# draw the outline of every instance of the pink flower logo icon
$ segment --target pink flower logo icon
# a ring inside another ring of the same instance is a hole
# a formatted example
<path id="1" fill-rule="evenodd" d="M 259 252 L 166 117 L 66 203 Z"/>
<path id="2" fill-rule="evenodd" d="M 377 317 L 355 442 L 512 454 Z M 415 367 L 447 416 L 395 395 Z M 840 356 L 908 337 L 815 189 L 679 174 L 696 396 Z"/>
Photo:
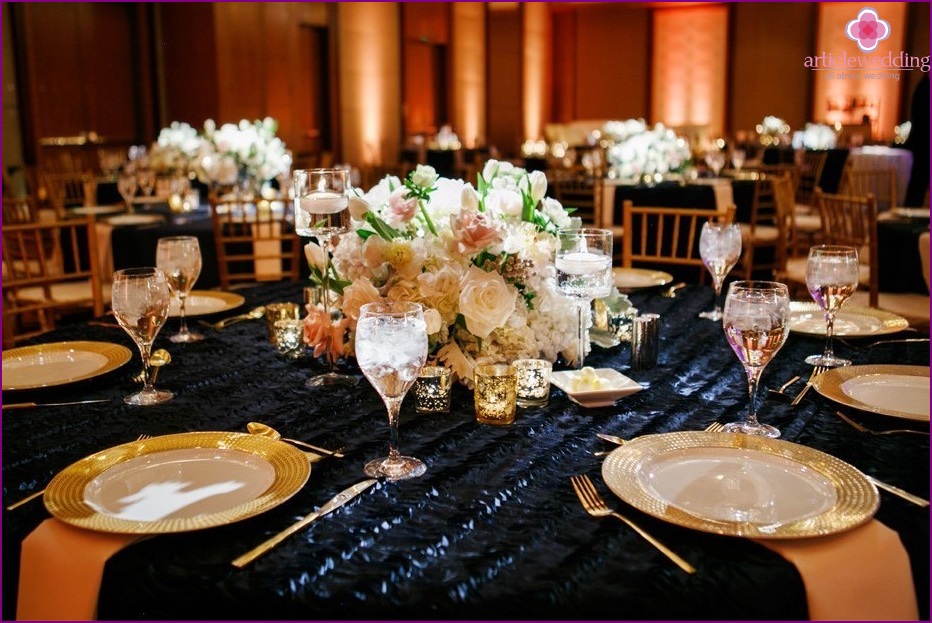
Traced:
<path id="1" fill-rule="evenodd" d="M 876 49 L 879 42 L 889 37 L 890 33 L 890 26 L 888 22 L 880 19 L 877 13 L 873 8 L 865 7 L 858 13 L 857 18 L 848 22 L 845 29 L 846 35 L 857 43 L 861 51 L 870 52 Z"/>

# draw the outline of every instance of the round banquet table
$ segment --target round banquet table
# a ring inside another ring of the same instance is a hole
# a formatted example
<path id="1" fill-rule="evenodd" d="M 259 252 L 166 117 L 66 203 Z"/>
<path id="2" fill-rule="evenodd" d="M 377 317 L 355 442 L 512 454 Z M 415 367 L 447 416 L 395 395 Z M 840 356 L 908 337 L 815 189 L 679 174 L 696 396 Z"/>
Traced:
<path id="1" fill-rule="evenodd" d="M 193 431 L 245 431 L 247 421 L 265 421 L 287 436 L 332 448 L 345 445 L 346 459 L 315 462 L 308 484 L 292 498 L 261 515 L 237 523 L 195 532 L 159 535 L 121 550 L 106 564 L 99 600 L 100 619 L 778 619 L 806 619 L 806 594 L 796 569 L 774 552 L 750 540 L 695 531 L 647 516 L 612 497 L 602 480 L 596 451 L 611 449 L 594 435 L 604 431 L 627 438 L 670 431 L 702 429 L 714 421 L 729 421 L 744 414 L 747 398 L 744 372 L 725 341 L 720 324 L 697 319 L 697 313 L 713 306 L 710 287 L 690 285 L 671 300 L 651 289 L 630 295 L 636 307 L 661 314 L 659 362 L 653 369 L 632 372 L 625 348 L 593 349 L 588 365 L 615 367 L 646 388 L 611 407 L 584 409 L 553 388 L 548 406 L 520 410 L 514 425 L 496 428 L 475 423 L 471 393 L 456 385 L 449 414 L 418 415 L 406 399 L 401 415 L 400 448 L 426 461 L 427 474 L 412 481 L 379 485 L 293 537 L 243 570 L 234 569 L 229 562 L 362 478 L 363 463 L 385 452 L 389 432 L 382 402 L 364 379 L 355 389 L 306 389 L 303 380 L 324 368 L 320 360 L 282 358 L 269 346 L 263 322 L 243 322 L 193 344 L 173 345 L 166 338 L 178 325 L 172 319 L 154 344 L 172 350 L 173 362 L 162 370 L 158 384 L 176 393 L 173 401 L 147 409 L 122 404 L 121 398 L 133 389 L 139 359 L 107 375 L 60 389 L 4 396 L 4 401 L 109 398 L 107 403 L 10 412 L 3 421 L 3 459 L 3 500 L 6 505 L 43 486 L 62 468 L 97 451 L 138 437 Z M 871 436 L 859 433 L 833 415 L 838 406 L 812 390 L 799 407 L 765 395 L 761 419 L 782 429 L 784 439 L 830 453 L 883 480 L 925 496 L 929 490 L 929 438 L 916 435 Z M 921 618 L 929 617 L 929 511 L 883 493 L 877 519 L 898 532 L 911 559 Z M 626 514 L 699 569 L 687 576 L 620 522 L 587 516 L 574 495 L 568 478 L 581 472 L 592 476 L 598 489 Z M 38 502 L 5 514 L 3 525 L 4 619 L 14 617 L 20 542 L 49 515 Z M 762 387 L 776 387 L 794 375 L 809 375 L 803 357 L 822 350 L 822 338 L 793 334 L 763 375 Z M 76 323 L 42 337 L 44 342 L 91 338 L 132 346 L 123 330 Z M 259 303 L 300 300 L 303 283 L 281 283 L 243 289 L 246 310 Z M 865 339 L 836 344 L 839 353 L 864 363 L 872 355 Z M 928 364 L 927 344 L 917 354 L 898 349 L 900 360 Z M 857 414 L 866 425 L 891 426 L 888 416 Z"/>

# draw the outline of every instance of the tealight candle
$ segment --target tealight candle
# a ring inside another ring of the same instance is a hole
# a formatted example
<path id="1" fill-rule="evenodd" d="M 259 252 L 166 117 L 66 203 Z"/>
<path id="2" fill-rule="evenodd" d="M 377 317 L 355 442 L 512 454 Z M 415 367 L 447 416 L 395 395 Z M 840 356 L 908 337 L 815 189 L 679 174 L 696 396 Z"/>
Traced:
<path id="1" fill-rule="evenodd" d="M 496 425 L 507 425 L 514 422 L 516 409 L 517 387 L 516 370 L 509 364 L 488 364 L 475 367 L 474 375 L 474 395 L 476 419 L 480 423 Z"/>

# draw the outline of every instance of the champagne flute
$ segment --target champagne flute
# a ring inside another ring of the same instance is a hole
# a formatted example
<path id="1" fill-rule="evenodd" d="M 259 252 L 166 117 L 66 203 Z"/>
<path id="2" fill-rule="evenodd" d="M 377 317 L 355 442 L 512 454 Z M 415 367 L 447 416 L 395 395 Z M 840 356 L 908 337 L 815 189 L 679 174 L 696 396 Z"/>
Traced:
<path id="1" fill-rule="evenodd" d="M 612 231 L 604 229 L 583 228 L 559 230 L 558 235 L 559 244 L 556 253 L 555 262 L 558 289 L 566 296 L 574 299 L 578 309 L 578 323 L 576 369 L 582 369 L 587 344 L 586 335 L 592 299 L 609 296 L 613 287 L 612 270 Z"/>
<path id="2" fill-rule="evenodd" d="M 777 438 L 781 432 L 773 426 L 761 424 L 757 418 L 757 397 L 759 381 L 764 368 L 783 345 L 788 337 L 789 295 L 787 286 L 781 283 L 765 281 L 738 281 L 731 284 L 725 301 L 723 323 L 726 339 L 744 366 L 748 381 L 749 405 L 745 420 L 724 425 L 724 432 L 735 432 Z"/>
<path id="3" fill-rule="evenodd" d="M 200 341 L 204 338 L 202 334 L 190 331 L 186 322 L 186 302 L 189 294 L 200 273 L 202 265 L 202 259 L 198 239 L 193 236 L 162 237 L 157 242 L 156 259 L 156 266 L 165 273 L 171 293 L 178 297 L 180 305 L 180 328 L 178 333 L 170 336 L 169 340 L 175 343 L 187 343 Z"/>
<path id="4" fill-rule="evenodd" d="M 418 377 L 426 359 L 428 348 L 427 331 L 421 304 L 401 301 L 385 301 L 365 304 L 361 308 L 355 334 L 355 350 L 358 363 L 363 373 L 382 398 L 387 409 L 390 429 L 389 457 L 372 460 L 365 465 L 364 472 L 371 477 L 384 477 L 390 480 L 400 480 L 419 476 L 425 472 L 426 466 L 418 459 L 401 455 L 398 449 L 398 415 L 403 398 Z"/>
<path id="5" fill-rule="evenodd" d="M 140 352 L 143 364 L 143 390 L 124 397 L 124 403 L 144 406 L 157 404 L 170 400 L 173 396 L 171 391 L 155 389 L 152 382 L 153 375 L 151 370 L 150 359 L 152 343 L 168 317 L 170 296 L 168 281 L 162 270 L 152 267 L 119 270 L 114 273 L 112 288 L 112 310 L 117 321 L 135 342 Z"/>
<path id="6" fill-rule="evenodd" d="M 848 246 L 817 245 L 811 248 L 808 256 L 806 272 L 806 282 L 809 293 L 825 312 L 826 326 L 826 342 L 824 352 L 820 355 L 810 355 L 805 362 L 816 366 L 835 367 L 850 365 L 851 361 L 834 355 L 833 346 L 834 323 L 837 312 L 857 288 L 859 280 L 859 262 L 857 248 Z"/>
<path id="7" fill-rule="evenodd" d="M 720 321 L 723 316 L 719 300 L 724 279 L 737 262 L 741 254 L 742 244 L 741 232 L 738 224 L 719 221 L 715 222 L 711 220 L 703 224 L 700 236 L 700 255 L 704 264 L 712 275 L 715 292 L 714 310 L 701 312 L 698 317 L 715 321 Z"/>
<path id="8" fill-rule="evenodd" d="M 135 174 L 124 172 L 119 178 L 117 184 L 118 190 L 126 205 L 128 212 L 132 213 L 134 210 L 132 201 L 137 191 L 137 179 Z"/>
<path id="9" fill-rule="evenodd" d="M 347 173 L 345 169 L 330 168 L 321 169 L 295 170 L 294 175 L 294 194 L 295 230 L 298 235 L 316 237 L 325 255 L 326 262 L 323 274 L 323 300 L 326 317 L 331 317 L 331 262 L 329 244 L 332 237 L 346 231 L 348 214 Z M 355 385 L 358 381 L 357 377 L 336 372 L 334 354 L 332 350 L 326 353 L 328 372 L 309 378 L 305 386 L 312 387 L 339 385 Z"/>

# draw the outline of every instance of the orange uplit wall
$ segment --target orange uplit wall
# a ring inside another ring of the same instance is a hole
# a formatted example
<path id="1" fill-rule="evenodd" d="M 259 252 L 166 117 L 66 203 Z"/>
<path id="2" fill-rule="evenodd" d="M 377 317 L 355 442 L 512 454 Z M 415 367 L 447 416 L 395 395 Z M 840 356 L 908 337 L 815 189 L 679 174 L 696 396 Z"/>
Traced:
<path id="1" fill-rule="evenodd" d="M 676 127 L 691 126 L 712 137 L 722 135 L 724 126 L 728 29 L 728 9 L 724 6 L 705 6 L 699 7 L 660 9 L 654 12 L 652 58 L 651 121 Z"/>
<path id="2" fill-rule="evenodd" d="M 847 124 L 860 122 L 866 114 L 871 120 L 873 140 L 892 140 L 894 127 L 899 121 L 901 83 L 905 80 L 906 71 L 879 67 L 868 69 L 846 69 L 814 71 L 815 78 L 812 118 L 818 121 Z M 891 35 L 879 42 L 875 51 L 862 53 L 855 41 L 849 39 L 845 33 L 846 24 L 855 18 L 865 5 L 858 3 L 823 3 L 819 5 L 819 28 L 814 55 L 831 54 L 833 58 L 851 57 L 871 59 L 886 57 L 891 53 L 896 57 L 904 48 L 906 4 L 901 2 L 872 4 L 881 19 L 889 22 Z"/>
<path id="3" fill-rule="evenodd" d="M 340 112 L 342 123 L 343 160 L 359 165 L 393 162 L 400 147 L 401 96 L 400 75 L 400 23 L 397 6 L 393 3 L 363 3 L 347 2 L 338 4 L 338 17 Z"/>
<path id="4" fill-rule="evenodd" d="M 452 7 L 452 32 L 451 43 L 452 49 L 453 85 L 452 118 L 454 130 L 466 147 L 472 147 L 483 141 L 487 133 L 485 110 L 486 90 L 485 7 L 480 3 L 454 3 Z"/>
<path id="5" fill-rule="evenodd" d="M 526 3 L 524 10 L 524 53 L 523 76 L 524 140 L 535 140 L 543 137 L 543 125 L 550 117 L 550 104 L 549 91 L 551 23 L 549 9 L 545 3 Z"/>

